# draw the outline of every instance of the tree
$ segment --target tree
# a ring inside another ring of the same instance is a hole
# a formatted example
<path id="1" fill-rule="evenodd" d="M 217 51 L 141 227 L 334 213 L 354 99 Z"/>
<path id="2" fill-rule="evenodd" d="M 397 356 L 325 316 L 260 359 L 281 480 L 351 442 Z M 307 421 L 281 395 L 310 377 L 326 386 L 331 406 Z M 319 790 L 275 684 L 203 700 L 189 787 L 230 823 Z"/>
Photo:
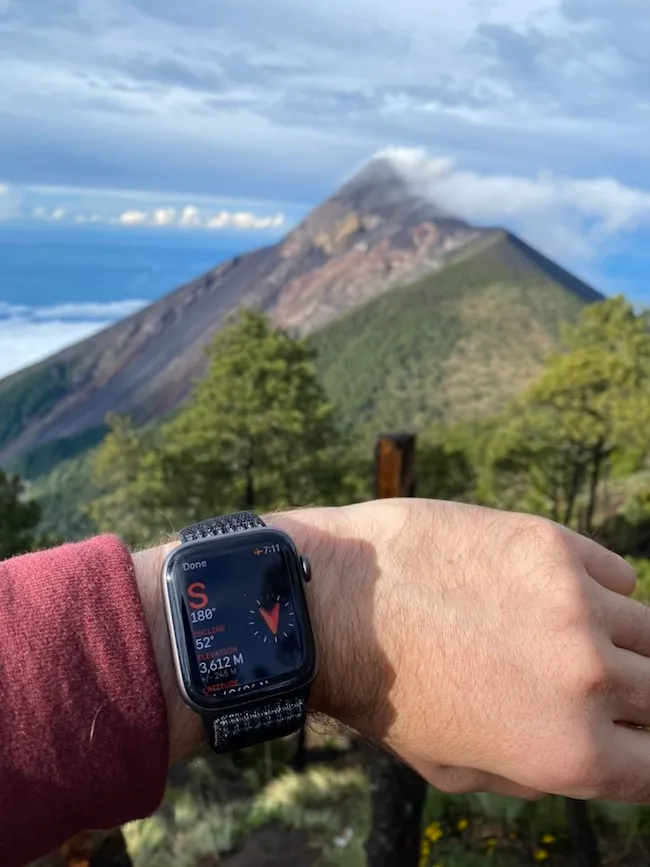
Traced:
<path id="1" fill-rule="evenodd" d="M 9 476 L 0 469 L 0 560 L 8 558 L 29 551 L 34 547 L 36 530 L 40 520 L 40 508 L 36 502 L 28 500 L 23 482 L 16 476 Z"/>
<path id="2" fill-rule="evenodd" d="M 484 490 L 490 492 L 499 505 L 526 506 L 585 533 L 594 532 L 601 483 L 620 465 L 628 470 L 642 462 L 647 454 L 646 432 L 650 421 L 650 320 L 647 313 L 636 314 L 632 305 L 619 296 L 586 309 L 577 325 L 565 333 L 565 352 L 550 359 L 540 377 L 497 426 L 489 448 L 488 472 L 484 476 Z M 566 808 L 578 867 L 600 867 L 600 857 L 587 803 L 566 798 Z"/>
<path id="3" fill-rule="evenodd" d="M 585 532 L 593 532 L 601 483 L 620 466 L 629 470 L 643 461 L 647 453 L 646 434 L 650 420 L 650 321 L 646 313 L 637 314 L 631 305 L 620 296 L 586 309 L 577 325 L 565 333 L 565 352 L 550 359 L 540 377 L 502 419 L 496 430 L 489 449 L 488 472 L 483 479 L 483 488 L 499 505 L 524 506 Z"/>
<path id="4" fill-rule="evenodd" d="M 471 502 L 476 499 L 477 472 L 476 465 L 478 458 L 476 447 L 488 428 L 487 424 L 459 423 L 450 427 L 434 425 L 420 437 L 416 454 L 416 496 L 438 499 Z"/>
<path id="5" fill-rule="evenodd" d="M 95 463 L 95 481 L 107 492 L 93 505 L 93 517 L 102 528 L 117 529 L 132 536 L 139 528 L 149 539 L 156 528 L 175 526 L 213 514 L 242 509 L 263 511 L 303 504 L 345 502 L 355 497 L 356 484 L 346 443 L 336 425 L 334 411 L 317 379 L 313 352 L 308 341 L 294 338 L 284 331 L 272 327 L 262 314 L 245 310 L 238 320 L 219 333 L 209 351 L 210 367 L 205 378 L 198 382 L 187 405 L 157 432 L 139 432 L 126 420 L 112 420 L 111 432 L 99 450 Z"/>
<path id="6" fill-rule="evenodd" d="M 91 472 L 93 486 L 102 492 L 89 506 L 88 513 L 95 526 L 104 531 L 118 532 L 132 544 L 141 544 L 147 541 L 155 541 L 165 527 L 173 531 L 174 515 L 164 510 L 170 508 L 165 494 L 160 457 L 156 450 L 155 432 L 150 429 L 137 429 L 129 418 L 109 415 L 107 419 L 108 433 L 93 457 Z"/>

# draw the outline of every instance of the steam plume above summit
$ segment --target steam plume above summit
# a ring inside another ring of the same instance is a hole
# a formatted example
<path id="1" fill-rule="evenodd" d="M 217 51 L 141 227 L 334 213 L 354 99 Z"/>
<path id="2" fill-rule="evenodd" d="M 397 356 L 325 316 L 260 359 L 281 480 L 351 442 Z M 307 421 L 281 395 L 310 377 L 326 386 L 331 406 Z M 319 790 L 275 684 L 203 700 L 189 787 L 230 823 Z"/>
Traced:
<path id="1" fill-rule="evenodd" d="M 440 209 L 474 223 L 491 224 L 508 224 L 549 252 L 560 256 L 588 258 L 595 253 L 597 246 L 622 231 L 632 231 L 644 225 L 650 226 L 650 191 L 631 188 L 610 177 L 573 179 L 542 171 L 533 177 L 504 174 L 484 174 L 460 168 L 453 159 L 431 153 L 422 148 L 388 147 L 377 152 L 369 163 L 380 161 L 389 164 L 412 190 L 432 200 Z"/>

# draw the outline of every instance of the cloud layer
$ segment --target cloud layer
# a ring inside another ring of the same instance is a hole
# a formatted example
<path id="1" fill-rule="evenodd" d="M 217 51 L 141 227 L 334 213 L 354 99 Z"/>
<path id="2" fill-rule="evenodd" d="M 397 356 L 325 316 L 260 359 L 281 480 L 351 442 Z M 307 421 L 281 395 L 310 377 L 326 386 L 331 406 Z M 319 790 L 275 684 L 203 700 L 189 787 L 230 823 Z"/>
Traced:
<path id="1" fill-rule="evenodd" d="M 602 245 L 620 233 L 650 228 L 650 189 L 630 187 L 611 177 L 575 179 L 545 171 L 529 177 L 506 174 L 482 174 L 462 169 L 452 159 L 431 155 L 426 150 L 395 147 L 380 150 L 377 155 L 391 161 L 416 189 L 429 196 L 447 210 L 472 222 L 499 224 L 517 228 L 531 240 L 557 256 L 587 260 L 602 251 Z"/>
<path id="2" fill-rule="evenodd" d="M 91 190 L 68 188 L 64 190 L 14 186 L 4 183 L 0 187 L 0 220 L 23 220 L 64 224 L 99 224 L 129 227 L 145 227 L 247 231 L 279 231 L 286 225 L 287 217 L 282 211 L 262 214 L 250 210 L 219 207 L 219 200 L 205 201 L 200 205 L 164 202 L 164 193 L 152 197 L 151 193 Z M 124 210 L 124 200 L 131 201 L 132 205 Z"/>
<path id="3" fill-rule="evenodd" d="M 45 307 L 31 307 L 0 302 L 0 378 L 10 374 L 40 360 L 101 330 L 117 320 L 133 314 L 148 303 L 138 299 L 104 303 L 58 304 Z"/>
<path id="4" fill-rule="evenodd" d="M 0 142 L 8 180 L 126 187 L 317 200 L 348 165 L 388 141 L 426 146 L 459 159 L 476 171 L 535 172 L 542 164 L 562 175 L 612 173 L 631 185 L 647 173 L 650 108 L 648 101 L 650 6 L 643 0 L 459 0 L 451 6 L 444 0 L 335 0 L 323 5 L 301 0 L 220 0 L 212 3 L 201 0 L 77 0 L 54 4 L 44 0 L 9 0 L 0 21 Z"/>

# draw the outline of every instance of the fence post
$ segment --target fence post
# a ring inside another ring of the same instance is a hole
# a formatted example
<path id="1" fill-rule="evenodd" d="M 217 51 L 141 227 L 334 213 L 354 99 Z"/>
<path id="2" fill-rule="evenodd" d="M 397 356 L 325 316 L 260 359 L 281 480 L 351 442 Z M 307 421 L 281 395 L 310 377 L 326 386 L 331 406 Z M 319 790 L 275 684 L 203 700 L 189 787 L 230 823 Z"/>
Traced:
<path id="1" fill-rule="evenodd" d="M 576 860 L 576 867 L 601 867 L 601 861 L 597 838 L 590 814 L 589 802 L 565 798 L 566 815 L 572 844 Z"/>
<path id="2" fill-rule="evenodd" d="M 427 789 L 427 784 L 418 774 L 385 751 L 373 749 L 369 755 L 369 767 L 372 813 L 372 826 L 366 846 L 368 867 L 416 867 L 419 860 L 422 818 Z M 375 454 L 375 498 L 414 497 L 415 486 L 414 471 L 415 435 L 387 435 L 378 437 Z"/>

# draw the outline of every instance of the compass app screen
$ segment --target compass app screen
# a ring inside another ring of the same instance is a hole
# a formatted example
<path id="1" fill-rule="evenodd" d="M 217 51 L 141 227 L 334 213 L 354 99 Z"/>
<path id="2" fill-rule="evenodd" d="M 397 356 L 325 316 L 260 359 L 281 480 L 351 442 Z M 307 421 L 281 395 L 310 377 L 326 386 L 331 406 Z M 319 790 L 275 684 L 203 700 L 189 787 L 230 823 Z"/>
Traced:
<path id="1" fill-rule="evenodd" d="M 184 618 L 193 644 L 194 657 L 191 661 L 204 695 L 229 694 L 250 691 L 292 674 L 304 663 L 304 654 L 290 586 L 287 577 L 286 555 L 281 544 L 248 544 L 211 560 L 189 555 L 175 565 L 182 578 Z"/>

